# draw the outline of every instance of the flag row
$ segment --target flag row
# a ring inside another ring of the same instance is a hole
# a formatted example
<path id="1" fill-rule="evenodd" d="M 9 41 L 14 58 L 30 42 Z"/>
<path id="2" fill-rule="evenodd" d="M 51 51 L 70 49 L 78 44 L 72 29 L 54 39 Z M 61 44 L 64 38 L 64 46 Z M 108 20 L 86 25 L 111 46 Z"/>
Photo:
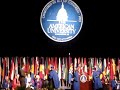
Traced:
<path id="1" fill-rule="evenodd" d="M 103 73 L 100 76 L 101 80 L 102 78 L 103 80 L 106 75 L 110 81 L 111 80 L 115 77 L 113 76 L 116 75 L 120 81 L 120 59 L 110 58 L 87 58 L 83 57 L 73 58 L 70 56 L 68 57 L 1 57 L 0 60 L 0 83 L 4 79 L 6 75 L 9 76 L 9 77 L 12 81 L 16 74 L 20 74 L 21 70 L 23 70 L 25 74 L 26 73 L 33 73 L 35 75 L 39 74 L 41 79 L 47 79 L 51 65 L 55 67 L 54 68 L 58 74 L 59 78 L 59 79 L 63 79 L 67 81 L 68 81 L 69 73 L 70 70 L 73 70 L 74 72 L 74 68 L 77 67 L 79 68 L 79 75 L 85 74 L 88 78 L 88 80 L 92 80 L 92 78 L 93 68 L 100 69 L 101 69 Z"/>

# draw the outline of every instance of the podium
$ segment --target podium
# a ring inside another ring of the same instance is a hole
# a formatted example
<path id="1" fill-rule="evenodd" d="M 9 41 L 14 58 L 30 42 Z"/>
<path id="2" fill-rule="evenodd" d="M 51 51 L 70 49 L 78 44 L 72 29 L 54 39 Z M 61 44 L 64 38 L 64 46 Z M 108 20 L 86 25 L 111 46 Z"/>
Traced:
<path id="1" fill-rule="evenodd" d="M 80 90 L 93 90 L 93 84 L 92 80 L 90 81 L 88 80 L 88 76 L 87 76 L 83 74 L 82 74 L 80 78 Z"/>
<path id="2" fill-rule="evenodd" d="M 93 88 L 92 81 L 87 81 L 84 83 L 80 82 L 80 90 L 93 90 Z"/>

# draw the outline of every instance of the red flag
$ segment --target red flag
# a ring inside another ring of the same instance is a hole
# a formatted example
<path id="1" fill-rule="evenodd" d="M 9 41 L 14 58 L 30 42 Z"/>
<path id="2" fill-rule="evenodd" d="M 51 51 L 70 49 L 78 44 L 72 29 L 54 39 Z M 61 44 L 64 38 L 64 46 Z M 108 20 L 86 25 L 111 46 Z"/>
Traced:
<path id="1" fill-rule="evenodd" d="M 56 72 L 58 68 L 56 67 L 58 67 L 57 64 L 58 66 L 57 57 L 55 57 L 55 58 L 55 68 Z"/>
<path id="2" fill-rule="evenodd" d="M 54 65 L 54 59 L 55 58 L 51 57 L 51 65 L 55 66 Z"/>
<path id="3" fill-rule="evenodd" d="M 97 58 L 95 58 L 94 67 L 97 68 Z"/>
<path id="4" fill-rule="evenodd" d="M 51 60 L 49 56 L 48 61 L 48 70 L 52 69 L 50 68 L 51 66 Z"/>
<path id="5" fill-rule="evenodd" d="M 79 70 L 78 68 L 79 74 L 80 75 L 81 75 L 81 71 L 80 73 L 81 69 L 81 67 L 80 56 L 78 59 L 78 64 Z"/>
<path id="6" fill-rule="evenodd" d="M 78 59 L 78 66 L 80 63 L 80 56 Z"/>
<path id="7" fill-rule="evenodd" d="M 113 80 L 114 78 L 113 67 L 113 63 L 111 58 L 110 61 L 110 80 Z"/>
<path id="8" fill-rule="evenodd" d="M 38 58 L 39 57 L 36 57 L 35 62 L 35 68 L 34 73 L 35 75 L 38 74 L 39 63 Z"/>
<path id="9" fill-rule="evenodd" d="M 89 63 L 89 70 L 88 68 L 89 72 L 89 80 L 93 79 L 92 78 L 92 66 L 91 61 L 93 60 L 90 60 Z"/>
<path id="10" fill-rule="evenodd" d="M 14 58 L 12 58 L 11 63 L 10 76 L 11 80 L 13 80 L 15 71 L 14 62 Z"/>
<path id="11" fill-rule="evenodd" d="M 84 58 L 84 72 L 86 76 L 88 72 L 87 71 L 87 67 L 86 58 Z"/>

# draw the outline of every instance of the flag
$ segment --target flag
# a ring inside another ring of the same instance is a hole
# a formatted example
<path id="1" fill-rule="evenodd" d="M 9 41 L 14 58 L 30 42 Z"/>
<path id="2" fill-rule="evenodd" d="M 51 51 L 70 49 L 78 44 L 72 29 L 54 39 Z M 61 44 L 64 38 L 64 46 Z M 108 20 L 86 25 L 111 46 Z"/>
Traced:
<path id="1" fill-rule="evenodd" d="M 113 80 L 114 79 L 114 75 L 113 64 L 112 59 L 110 59 L 110 80 Z"/>
<path id="2" fill-rule="evenodd" d="M 22 61 L 22 69 L 25 73 L 26 71 L 26 58 L 24 57 Z"/>
<path id="3" fill-rule="evenodd" d="M 1 56 L 0 59 L 0 83 L 2 81 L 1 77 L 2 73 L 1 61 Z"/>
<path id="4" fill-rule="evenodd" d="M 45 77 L 43 78 L 48 79 L 48 74 L 49 70 L 48 69 L 48 57 L 46 57 L 45 62 Z"/>
<path id="5" fill-rule="evenodd" d="M 59 63 L 58 68 L 59 66 L 58 70 L 59 68 L 58 72 L 59 82 L 61 79 L 61 59 L 59 57 Z"/>
<path id="6" fill-rule="evenodd" d="M 26 69 L 26 73 L 27 71 L 29 74 L 30 70 L 30 66 L 29 57 L 26 57 L 27 61 L 26 59 L 26 66 L 25 64 Z"/>
<path id="7" fill-rule="evenodd" d="M 40 71 L 39 75 L 40 73 L 40 78 L 42 79 L 46 79 L 44 77 L 45 72 L 44 74 L 44 59 L 45 58 L 41 57 L 41 63 L 39 69 Z"/>
<path id="8" fill-rule="evenodd" d="M 78 67 L 77 66 L 77 58 L 74 58 L 74 68 Z"/>
<path id="9" fill-rule="evenodd" d="M 10 76 L 11 80 L 13 80 L 15 72 L 14 62 L 14 58 L 12 58 L 11 63 Z"/>
<path id="10" fill-rule="evenodd" d="M 31 58 L 31 67 L 30 71 L 33 75 L 34 73 L 34 58 Z"/>
<path id="11" fill-rule="evenodd" d="M 8 76 L 9 78 L 9 57 L 7 57 L 8 65 L 7 63 L 8 66 L 7 68 L 8 72 L 7 70 Z"/>
<path id="12" fill-rule="evenodd" d="M 120 59 L 118 59 L 118 67 L 119 79 L 120 81 Z"/>
<path id="13" fill-rule="evenodd" d="M 106 59 L 104 57 L 103 66 L 103 71 L 102 69 L 103 73 L 103 79 L 107 74 L 107 66 Z"/>
<path id="14" fill-rule="evenodd" d="M 80 63 L 80 56 L 78 59 L 78 66 Z"/>
<path id="15" fill-rule="evenodd" d="M 56 62 L 54 64 L 55 68 L 54 68 L 56 72 L 57 72 L 58 67 L 57 69 L 58 65 L 57 58 L 56 56 L 54 61 Z"/>
<path id="16" fill-rule="evenodd" d="M 92 80 L 92 63 L 91 65 L 92 59 L 90 59 L 88 65 L 89 63 L 89 73 L 88 71 L 89 75 L 89 81 Z"/>
<path id="17" fill-rule="evenodd" d="M 86 76 L 88 72 L 87 71 L 87 67 L 86 58 L 84 58 L 84 73 Z"/>
<path id="18" fill-rule="evenodd" d="M 51 65 L 54 66 L 54 59 L 55 58 L 51 57 Z"/>
<path id="19" fill-rule="evenodd" d="M 15 61 L 15 74 L 18 74 L 18 58 L 16 56 Z"/>
<path id="20" fill-rule="evenodd" d="M 65 79 L 65 58 L 63 56 L 62 63 L 62 79 Z"/>
<path id="21" fill-rule="evenodd" d="M 113 67 L 113 74 L 116 75 L 116 66 L 115 61 L 116 60 L 112 59 Z"/>
<path id="22" fill-rule="evenodd" d="M 110 62 L 108 57 L 107 62 L 107 69 L 106 73 L 108 77 L 109 80 L 110 78 Z"/>
<path id="23" fill-rule="evenodd" d="M 84 65 L 83 62 L 83 58 L 81 58 L 81 70 L 80 71 L 82 75 L 83 73 L 83 69 Z"/>
<path id="24" fill-rule="evenodd" d="M 3 69 L 2 67 L 2 82 L 4 80 L 5 76 L 5 69 L 6 65 L 5 67 L 6 63 L 4 59 L 5 58 L 2 58 L 3 67 L 2 65 Z"/>
<path id="25" fill-rule="evenodd" d="M 99 69 L 103 70 L 102 69 L 103 65 L 101 58 L 99 60 Z M 103 77 L 103 74 L 100 74 L 100 79 L 104 78 Z"/>
<path id="26" fill-rule="evenodd" d="M 103 70 L 102 69 L 102 62 L 100 58 L 99 60 L 99 69 Z"/>
<path id="27" fill-rule="evenodd" d="M 49 56 L 48 61 L 48 70 L 51 70 L 51 60 Z"/>
<path id="28" fill-rule="evenodd" d="M 37 75 L 38 73 L 39 63 L 38 59 L 39 60 L 37 56 L 35 60 L 35 65 L 33 66 L 35 66 L 34 70 L 34 74 Z"/>
<path id="29" fill-rule="evenodd" d="M 6 76 L 10 77 L 8 76 L 9 70 L 8 69 L 9 65 L 7 64 L 9 64 L 8 59 L 8 57 L 6 57 L 4 58 L 5 62 L 5 67 L 6 65 L 5 70 L 5 76 Z"/>
<path id="30" fill-rule="evenodd" d="M 79 75 L 81 75 L 81 71 L 80 73 L 81 69 L 81 65 L 80 56 L 78 59 L 78 67 Z"/>
<path id="31" fill-rule="evenodd" d="M 72 59 L 70 55 L 70 52 L 69 55 L 69 69 L 73 69 L 72 66 L 73 62 L 72 64 Z"/>
<path id="32" fill-rule="evenodd" d="M 65 80 L 68 81 L 68 61 L 66 56 L 65 61 Z"/>
<path id="33" fill-rule="evenodd" d="M 97 70 L 97 58 L 95 58 L 94 66 Z"/>

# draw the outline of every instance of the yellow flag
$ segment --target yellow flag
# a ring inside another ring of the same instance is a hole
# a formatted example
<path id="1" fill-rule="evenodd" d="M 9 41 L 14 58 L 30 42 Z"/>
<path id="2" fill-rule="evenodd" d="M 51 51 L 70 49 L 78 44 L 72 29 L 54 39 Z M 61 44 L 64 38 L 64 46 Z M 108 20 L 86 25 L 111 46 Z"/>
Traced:
<path id="1" fill-rule="evenodd" d="M 116 60 L 112 59 L 113 65 L 113 72 L 115 76 L 116 72 L 115 74 L 116 71 L 116 66 L 115 61 Z"/>
<path id="2" fill-rule="evenodd" d="M 34 73 L 34 65 L 32 63 L 30 72 L 33 73 Z"/>

